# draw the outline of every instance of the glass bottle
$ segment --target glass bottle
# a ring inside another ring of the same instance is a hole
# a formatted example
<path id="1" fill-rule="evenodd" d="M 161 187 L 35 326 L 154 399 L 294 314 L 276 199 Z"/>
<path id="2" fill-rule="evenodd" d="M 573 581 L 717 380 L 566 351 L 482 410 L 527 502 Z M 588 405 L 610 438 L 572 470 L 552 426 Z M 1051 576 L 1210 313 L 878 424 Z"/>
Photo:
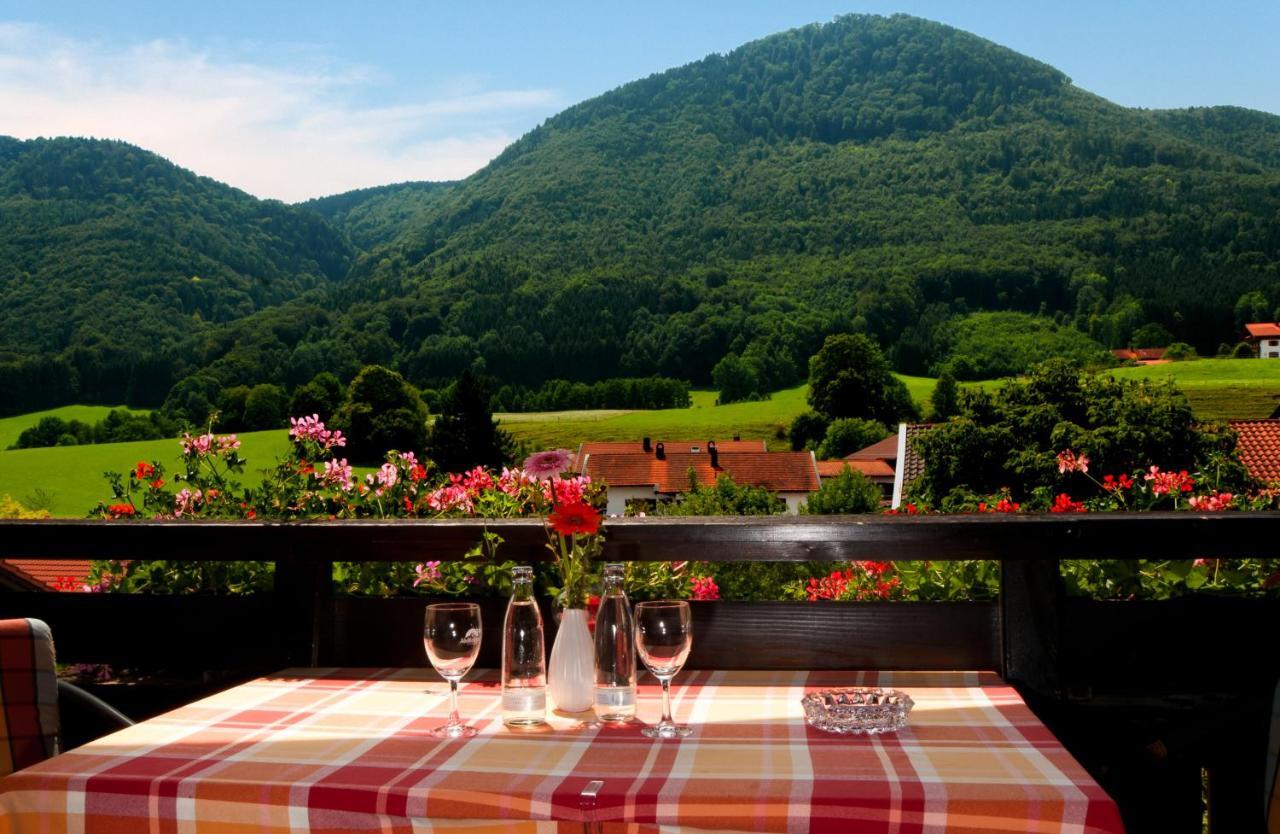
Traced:
<path id="1" fill-rule="evenodd" d="M 504 620 L 501 676 L 502 696 L 502 717 L 505 725 L 515 727 L 530 727 L 546 723 L 546 671 L 543 621 L 533 594 L 533 569 L 528 566 L 519 566 L 512 569 L 513 591 Z"/>
<path id="2" fill-rule="evenodd" d="M 634 719 L 636 712 L 636 660 L 634 636 L 635 628 L 632 613 L 624 588 L 625 568 L 620 564 L 610 564 L 604 568 L 604 587 L 596 617 L 595 630 L 595 654 L 596 664 L 595 711 L 599 719 L 606 721 L 628 721 Z"/>

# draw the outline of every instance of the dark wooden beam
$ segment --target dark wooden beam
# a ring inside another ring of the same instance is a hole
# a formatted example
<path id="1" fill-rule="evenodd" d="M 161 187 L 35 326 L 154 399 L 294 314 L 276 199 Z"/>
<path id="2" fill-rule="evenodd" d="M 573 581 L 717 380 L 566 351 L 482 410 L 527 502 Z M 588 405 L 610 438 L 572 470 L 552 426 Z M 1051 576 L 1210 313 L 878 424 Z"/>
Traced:
<path id="1" fill-rule="evenodd" d="M 606 522 L 605 558 L 626 561 L 820 561 L 916 559 L 955 560 L 963 559 L 1176 558 L 1271 556 L 1280 548 L 1280 512 L 1202 514 L 1170 512 L 1021 515 L 674 518 L 616 519 Z M 415 561 L 428 559 L 457 560 L 489 529 L 505 539 L 502 558 L 525 562 L 547 560 L 545 530 L 540 520 L 440 520 L 336 521 L 269 523 L 246 521 L 168 521 L 114 522 L 57 519 L 0 521 L 0 558 L 179 558 L 222 561 L 244 559 L 246 553 L 277 554 L 292 550 L 298 560 Z"/>

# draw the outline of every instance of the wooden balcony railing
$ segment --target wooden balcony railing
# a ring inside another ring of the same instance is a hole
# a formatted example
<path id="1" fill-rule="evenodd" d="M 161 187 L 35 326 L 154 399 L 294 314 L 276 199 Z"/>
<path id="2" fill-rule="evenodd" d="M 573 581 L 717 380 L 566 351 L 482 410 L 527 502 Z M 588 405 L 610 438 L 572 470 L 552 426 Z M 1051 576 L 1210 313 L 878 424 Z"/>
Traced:
<path id="1" fill-rule="evenodd" d="M 1204 595 L 1168 601 L 1092 601 L 1065 597 L 1059 571 L 1061 559 L 1275 557 L 1280 549 L 1280 513 L 1171 513 L 1020 516 L 661 518 L 613 520 L 607 524 L 605 559 L 621 561 L 796 561 L 992 559 L 1001 563 L 1001 590 L 997 601 L 938 603 L 697 603 L 692 668 L 994 668 L 1017 687 L 1094 774 L 1119 772 L 1154 740 L 1201 749 L 1200 734 L 1213 732 L 1225 709 L 1236 724 L 1236 736 L 1218 734 L 1212 767 L 1189 755 L 1144 789 L 1101 778 L 1110 791 L 1137 790 L 1133 797 L 1117 796 L 1130 824 L 1191 826 L 1192 809 L 1168 797 L 1193 794 L 1198 808 L 1200 767 L 1209 767 L 1218 823 L 1231 830 L 1231 809 L 1247 799 L 1260 805 L 1261 773 L 1251 768 L 1265 736 L 1252 713 L 1280 676 L 1280 601 Z M 333 562 L 457 560 L 489 529 L 505 539 L 499 558 L 528 563 L 548 558 L 540 521 L 181 522 L 13 521 L 0 521 L 0 558 L 263 560 L 276 564 L 274 590 L 242 597 L 0 592 L 0 617 L 38 616 L 52 625 L 60 660 L 178 671 L 230 670 L 245 676 L 289 665 L 422 665 L 421 626 L 426 597 L 372 598 L 333 594 Z M 498 635 L 505 600 L 484 602 L 486 634 Z M 488 639 L 480 663 L 497 665 L 497 640 Z"/>

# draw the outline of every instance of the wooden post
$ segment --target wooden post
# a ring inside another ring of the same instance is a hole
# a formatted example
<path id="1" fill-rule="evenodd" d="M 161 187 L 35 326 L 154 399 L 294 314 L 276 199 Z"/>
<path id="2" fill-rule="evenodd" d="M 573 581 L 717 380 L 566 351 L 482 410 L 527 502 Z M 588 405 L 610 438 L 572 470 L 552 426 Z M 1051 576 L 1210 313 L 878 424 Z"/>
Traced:
<path id="1" fill-rule="evenodd" d="M 332 644 L 333 606 L 332 560 L 298 555 L 292 544 L 276 562 L 274 588 L 278 604 L 278 634 L 282 637 L 285 662 L 291 666 L 318 666 L 327 662 Z"/>
<path id="2" fill-rule="evenodd" d="M 1060 697 L 1062 689 L 1061 657 L 1063 599 L 1064 595 L 1058 559 L 1006 560 L 1001 563 L 1000 617 L 1000 632 L 1004 678 L 1037 695 L 1052 698 Z"/>

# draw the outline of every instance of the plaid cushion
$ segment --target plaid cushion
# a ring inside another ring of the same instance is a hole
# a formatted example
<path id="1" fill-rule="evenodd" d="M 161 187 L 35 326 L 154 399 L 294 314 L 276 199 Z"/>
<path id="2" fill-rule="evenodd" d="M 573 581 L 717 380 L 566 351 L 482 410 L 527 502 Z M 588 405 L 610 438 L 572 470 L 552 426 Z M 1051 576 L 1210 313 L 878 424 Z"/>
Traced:
<path id="1" fill-rule="evenodd" d="M 6 775 L 56 755 L 58 726 L 57 687 L 53 641 L 49 628 L 44 622 L 34 619 L 0 620 L 0 723 L 0 775 Z"/>
<path id="2" fill-rule="evenodd" d="M 1278 682 L 1272 706 L 1270 741 L 1268 748 L 1266 787 L 1267 821 L 1269 834 L 1280 834 L 1280 771 L 1278 765 L 1280 757 L 1280 684 Z"/>

